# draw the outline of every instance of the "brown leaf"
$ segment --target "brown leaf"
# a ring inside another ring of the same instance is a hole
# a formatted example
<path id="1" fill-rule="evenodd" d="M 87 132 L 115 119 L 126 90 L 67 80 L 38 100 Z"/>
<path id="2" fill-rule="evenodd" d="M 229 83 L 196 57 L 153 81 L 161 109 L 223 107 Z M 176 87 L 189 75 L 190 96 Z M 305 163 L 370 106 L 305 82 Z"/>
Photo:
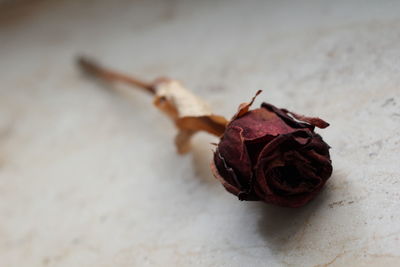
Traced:
<path id="1" fill-rule="evenodd" d="M 222 135 L 228 122 L 224 117 L 213 114 L 209 106 L 201 99 L 183 87 L 179 81 L 166 78 L 162 78 L 155 82 L 155 98 L 154 105 L 167 114 L 175 123 L 179 130 L 177 135 L 175 141 L 179 153 L 185 153 L 189 151 L 189 145 L 191 137 L 198 131 L 204 131 L 218 136 Z"/>
<path id="2" fill-rule="evenodd" d="M 196 132 L 189 130 L 180 129 L 176 136 L 175 137 L 175 143 L 179 154 L 184 154 L 190 151 L 190 140 L 193 135 Z"/>

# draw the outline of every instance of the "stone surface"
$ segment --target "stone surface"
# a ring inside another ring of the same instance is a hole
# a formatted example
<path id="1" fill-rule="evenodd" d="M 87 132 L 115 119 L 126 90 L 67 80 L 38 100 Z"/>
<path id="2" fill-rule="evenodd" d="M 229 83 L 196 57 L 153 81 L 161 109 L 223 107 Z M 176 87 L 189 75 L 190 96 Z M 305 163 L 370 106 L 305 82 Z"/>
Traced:
<path id="1" fill-rule="evenodd" d="M 2 1 L 0 18 L 0 266 L 348 266 L 398 266 L 400 259 L 400 172 L 399 161 L 400 141 L 400 3 L 395 1 L 64 1 Z M 192 153 L 186 156 L 176 155 L 172 140 L 175 130 L 170 122 L 152 106 L 150 97 L 139 91 L 115 93 L 81 75 L 74 64 L 75 56 L 82 53 L 95 57 L 115 68 L 149 79 L 162 75 L 180 79 L 197 94 L 208 100 L 217 113 L 230 117 L 240 102 L 247 101 L 259 89 L 265 89 L 256 104 L 264 100 L 308 115 L 318 115 L 331 123 L 331 127 L 318 131 L 332 147 L 334 173 L 321 195 L 306 207 L 299 209 L 278 208 L 255 202 L 239 202 L 214 179 L 209 169 L 213 138 L 202 133 L 195 138 Z"/>

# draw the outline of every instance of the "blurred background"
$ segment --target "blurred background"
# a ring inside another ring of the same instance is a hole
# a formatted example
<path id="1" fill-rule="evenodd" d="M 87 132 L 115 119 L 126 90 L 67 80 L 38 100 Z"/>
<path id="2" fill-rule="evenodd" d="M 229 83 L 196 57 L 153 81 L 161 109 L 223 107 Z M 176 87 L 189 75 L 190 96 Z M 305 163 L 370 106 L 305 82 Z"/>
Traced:
<path id="1" fill-rule="evenodd" d="M 0 0 L 0 266 L 318 266 L 398 266 L 400 259 L 400 191 L 398 157 L 400 146 L 400 66 L 400 1 L 273 1 L 89 0 Z M 286 209 L 255 202 L 241 202 L 225 191 L 209 170 L 213 137 L 201 133 L 194 138 L 192 154 L 177 156 L 173 142 L 174 126 L 152 106 L 152 98 L 140 91 L 117 85 L 124 93 L 117 93 L 81 74 L 75 63 L 77 55 L 87 55 L 111 67 L 147 80 L 162 76 L 178 79 L 213 106 L 215 113 L 231 118 L 239 103 L 249 100 L 259 88 L 264 90 L 255 105 L 265 101 L 308 115 L 321 117 L 331 123 L 331 127 L 319 132 L 330 145 L 334 172 L 325 189 L 315 201 L 300 209 Z"/>

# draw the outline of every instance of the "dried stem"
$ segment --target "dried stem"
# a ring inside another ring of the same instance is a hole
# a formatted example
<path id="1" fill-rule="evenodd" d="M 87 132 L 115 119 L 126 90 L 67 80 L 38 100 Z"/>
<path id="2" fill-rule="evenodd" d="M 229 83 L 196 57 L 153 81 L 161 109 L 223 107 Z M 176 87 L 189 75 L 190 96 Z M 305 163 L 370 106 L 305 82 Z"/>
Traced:
<path id="1" fill-rule="evenodd" d="M 84 57 L 79 57 L 78 64 L 82 70 L 91 75 L 107 82 L 121 82 L 142 88 L 154 96 L 154 104 L 157 108 L 165 113 L 175 124 L 178 130 L 175 142 L 179 153 L 186 153 L 189 149 L 189 143 L 191 138 L 196 132 L 203 131 L 207 132 L 216 136 L 221 136 L 224 132 L 228 121 L 222 116 L 215 115 L 204 101 L 182 86 L 179 81 L 167 78 L 158 78 L 152 83 L 148 83 L 125 74 L 123 74 L 107 69 Z"/>
<path id="2" fill-rule="evenodd" d="M 150 93 L 154 95 L 155 91 L 153 83 L 149 83 L 128 75 L 111 70 L 105 68 L 93 61 L 87 58 L 83 57 L 79 57 L 77 62 L 80 67 L 87 73 L 95 77 L 103 80 L 107 82 L 120 82 L 135 86 L 145 90 Z"/>

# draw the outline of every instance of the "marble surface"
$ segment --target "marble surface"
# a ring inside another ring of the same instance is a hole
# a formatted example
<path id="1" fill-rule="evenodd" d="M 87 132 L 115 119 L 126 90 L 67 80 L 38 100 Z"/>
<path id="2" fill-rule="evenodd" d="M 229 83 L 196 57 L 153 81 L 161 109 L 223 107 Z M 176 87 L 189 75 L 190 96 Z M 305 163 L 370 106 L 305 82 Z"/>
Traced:
<path id="1" fill-rule="evenodd" d="M 3 1 L 0 5 L 0 266 L 295 266 L 400 266 L 400 171 L 399 162 L 400 138 L 400 1 L 89 1 L 36 1 Z M 334 172 L 325 189 L 312 203 L 301 209 L 286 209 L 255 202 L 241 202 L 226 192 L 209 171 L 211 144 L 217 139 L 201 133 L 194 140 L 192 153 L 186 156 L 176 155 L 172 140 L 175 133 L 173 125 L 151 105 L 151 98 L 140 91 L 127 92 L 126 87 L 118 85 L 118 94 L 82 75 L 73 63 L 77 54 L 90 55 L 115 68 L 148 79 L 163 75 L 180 79 L 197 94 L 208 100 L 217 113 L 230 117 L 235 111 L 238 104 L 249 99 L 258 88 L 265 91 L 256 101 L 257 106 L 264 100 L 308 115 L 318 115 L 331 123 L 331 127 L 318 131 L 331 146 Z"/>

